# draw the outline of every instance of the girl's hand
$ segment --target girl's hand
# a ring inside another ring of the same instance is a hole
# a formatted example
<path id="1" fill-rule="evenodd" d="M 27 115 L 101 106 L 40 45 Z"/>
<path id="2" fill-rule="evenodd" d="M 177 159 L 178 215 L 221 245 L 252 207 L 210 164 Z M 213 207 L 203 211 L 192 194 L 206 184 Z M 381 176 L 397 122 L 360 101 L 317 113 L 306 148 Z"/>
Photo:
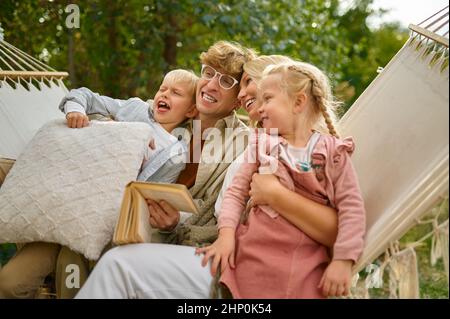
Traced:
<path id="1" fill-rule="evenodd" d="M 205 267 L 208 262 L 210 258 L 214 258 L 211 264 L 211 272 L 212 276 L 216 275 L 218 267 L 220 263 L 221 269 L 222 274 L 228 265 L 232 268 L 236 267 L 235 266 L 235 229 L 226 227 L 221 229 L 217 240 L 213 244 L 209 246 L 196 249 L 196 254 L 204 254 L 202 261 L 202 266 Z"/>
<path id="2" fill-rule="evenodd" d="M 323 275 L 318 287 L 322 289 L 323 294 L 325 297 L 329 297 L 336 296 L 334 297 L 348 296 L 351 282 L 352 270 L 353 261 L 349 260 L 333 260 L 328 266 Z"/>
<path id="3" fill-rule="evenodd" d="M 252 177 L 252 181 L 250 187 L 249 195 L 253 206 L 260 205 L 270 205 L 272 198 L 276 197 L 276 193 L 279 189 L 283 187 L 279 180 L 275 175 L 271 174 L 261 174 L 255 173 Z"/>
<path id="4" fill-rule="evenodd" d="M 70 112 L 66 115 L 67 125 L 70 128 L 80 128 L 85 127 L 89 125 L 89 119 L 86 115 L 79 112 Z"/>
<path id="5" fill-rule="evenodd" d="M 149 222 L 152 227 L 159 229 L 163 231 L 169 231 L 173 230 L 178 223 L 180 219 L 180 213 L 168 203 L 164 201 L 161 201 L 158 203 L 148 198 L 147 201 L 149 212 Z"/>

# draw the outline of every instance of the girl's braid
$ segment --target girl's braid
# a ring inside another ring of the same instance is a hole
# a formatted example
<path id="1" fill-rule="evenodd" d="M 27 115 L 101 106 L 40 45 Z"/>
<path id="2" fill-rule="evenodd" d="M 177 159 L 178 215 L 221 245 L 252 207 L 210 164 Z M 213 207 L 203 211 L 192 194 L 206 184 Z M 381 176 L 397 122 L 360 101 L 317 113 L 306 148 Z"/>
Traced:
<path id="1" fill-rule="evenodd" d="M 329 108 L 332 109 L 333 103 L 331 100 L 331 92 L 325 92 L 330 90 L 327 87 L 327 80 L 324 78 L 319 82 L 315 74 L 306 68 L 301 68 L 295 65 L 290 65 L 289 69 L 302 73 L 310 79 L 312 83 L 311 92 L 323 116 L 329 132 L 332 136 L 339 137 L 332 117 L 329 112 Z"/>

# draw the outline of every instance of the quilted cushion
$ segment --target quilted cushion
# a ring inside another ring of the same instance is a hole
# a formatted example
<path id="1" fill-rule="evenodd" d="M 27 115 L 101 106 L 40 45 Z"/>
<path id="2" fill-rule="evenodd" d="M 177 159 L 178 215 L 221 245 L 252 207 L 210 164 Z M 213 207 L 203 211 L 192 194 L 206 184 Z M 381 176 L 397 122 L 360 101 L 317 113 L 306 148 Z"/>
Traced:
<path id="1" fill-rule="evenodd" d="M 136 179 L 150 138 L 150 129 L 147 123 L 108 122 L 93 122 L 87 127 L 80 129 L 71 129 L 67 127 L 64 120 L 55 120 L 45 125 L 38 131 L 25 150 L 19 157 L 7 176 L 0 190 L 0 243 L 9 242 L 30 242 L 37 241 L 54 242 L 67 246 L 93 260 L 98 259 L 103 248 L 111 240 L 115 223 L 117 219 L 125 185 L 130 181 Z"/>

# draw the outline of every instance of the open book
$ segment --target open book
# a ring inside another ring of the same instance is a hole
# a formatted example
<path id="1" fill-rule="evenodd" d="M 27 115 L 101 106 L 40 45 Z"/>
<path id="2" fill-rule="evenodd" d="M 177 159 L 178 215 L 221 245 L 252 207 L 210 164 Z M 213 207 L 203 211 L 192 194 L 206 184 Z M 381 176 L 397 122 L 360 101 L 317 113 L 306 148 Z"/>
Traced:
<path id="1" fill-rule="evenodd" d="M 6 176 L 12 167 L 16 160 L 4 158 L 0 157 L 0 187 L 4 181 L 6 177 Z"/>
<path id="2" fill-rule="evenodd" d="M 198 213 L 198 208 L 193 199 L 186 186 L 181 184 L 150 183 L 146 182 L 135 182 L 131 182 L 126 186 L 122 202 L 121 209 L 114 233 L 113 242 L 116 245 L 151 242 L 151 237 L 155 230 L 151 226 L 149 222 L 149 214 L 148 205 L 145 199 L 151 199 L 157 202 L 163 200 L 167 202 L 177 210 L 192 213 Z"/>

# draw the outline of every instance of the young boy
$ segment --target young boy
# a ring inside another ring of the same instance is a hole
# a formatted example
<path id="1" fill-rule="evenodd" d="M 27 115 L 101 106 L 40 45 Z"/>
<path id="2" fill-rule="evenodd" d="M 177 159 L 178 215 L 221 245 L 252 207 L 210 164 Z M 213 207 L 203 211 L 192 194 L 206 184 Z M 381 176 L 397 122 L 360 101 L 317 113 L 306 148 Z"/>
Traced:
<path id="1" fill-rule="evenodd" d="M 61 101 L 59 108 L 66 113 L 67 125 L 72 128 L 81 128 L 88 125 L 89 120 L 86 114 L 100 114 L 111 117 L 118 121 L 145 122 L 149 124 L 152 130 L 153 139 L 137 180 L 171 183 L 176 181 L 179 174 L 185 167 L 183 158 L 188 150 L 187 145 L 190 141 L 183 141 L 180 137 L 172 135 L 171 132 L 189 118 L 194 118 L 198 112 L 195 106 L 195 92 L 198 78 L 193 72 L 177 69 L 166 74 L 160 87 L 153 100 L 145 102 L 138 98 L 123 100 L 114 99 L 94 93 L 86 88 L 71 90 L 67 96 Z"/>
<path id="2" fill-rule="evenodd" d="M 153 132 L 154 141 L 148 155 L 148 160 L 144 162 L 138 180 L 163 182 L 172 183 L 176 181 L 180 172 L 184 169 L 185 164 L 182 160 L 188 150 L 189 141 L 185 141 L 171 134 L 173 129 L 183 124 L 186 119 L 195 117 L 198 111 L 195 106 L 195 94 L 198 78 L 194 73 L 179 69 L 170 72 L 165 76 L 161 85 L 153 100 L 145 102 L 137 97 L 126 100 L 113 99 L 93 92 L 86 88 L 73 89 L 64 97 L 59 106 L 62 111 L 66 113 L 67 125 L 72 128 L 81 128 L 89 125 L 89 120 L 86 114 L 100 114 L 111 117 L 117 121 L 145 122 L 149 124 Z M 26 244 L 0 271 L 0 298 L 32 298 L 46 276 L 54 270 L 57 263 L 59 269 L 65 271 L 65 265 L 72 263 L 80 266 L 80 283 L 86 280 L 88 270 L 87 262 L 82 256 L 71 251 L 65 247 L 61 248 L 59 244 L 37 242 Z M 58 298 L 72 298 L 79 289 L 66 289 L 65 284 L 67 273 L 56 275 Z"/>

